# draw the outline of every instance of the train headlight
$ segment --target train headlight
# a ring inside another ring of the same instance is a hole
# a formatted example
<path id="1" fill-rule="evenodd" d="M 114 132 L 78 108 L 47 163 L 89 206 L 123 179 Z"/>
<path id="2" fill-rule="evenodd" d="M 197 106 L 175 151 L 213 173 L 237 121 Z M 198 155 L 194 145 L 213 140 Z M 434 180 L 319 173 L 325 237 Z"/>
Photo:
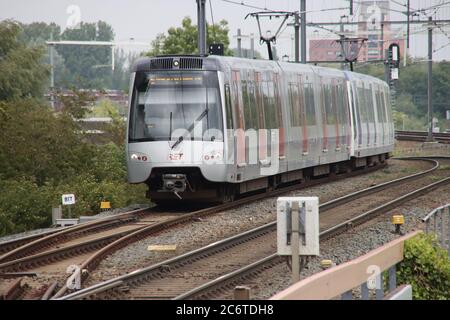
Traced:
<path id="1" fill-rule="evenodd" d="M 137 152 L 132 152 L 134 153 L 130 153 L 129 157 L 131 161 L 141 162 L 145 162 L 149 161 L 149 156 L 145 154 Z"/>
<path id="2" fill-rule="evenodd" d="M 205 162 L 209 162 L 220 161 L 222 158 L 222 153 L 219 151 L 217 151 L 213 150 L 215 151 L 205 152 L 203 154 L 203 159 Z"/>

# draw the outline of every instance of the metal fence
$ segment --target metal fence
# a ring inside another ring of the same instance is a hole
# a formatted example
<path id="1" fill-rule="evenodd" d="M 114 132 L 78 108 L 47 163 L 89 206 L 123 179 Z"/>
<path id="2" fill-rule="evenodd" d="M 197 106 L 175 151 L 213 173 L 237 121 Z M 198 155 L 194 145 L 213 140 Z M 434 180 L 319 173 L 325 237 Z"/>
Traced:
<path id="1" fill-rule="evenodd" d="M 438 237 L 439 240 L 442 247 L 447 249 L 448 254 L 450 257 L 450 203 L 443 206 L 437 208 L 432 211 L 425 216 L 422 220 L 426 225 L 425 230 L 427 234 L 431 232 L 435 233 Z M 445 231 L 445 227 L 447 224 L 447 231 Z"/>

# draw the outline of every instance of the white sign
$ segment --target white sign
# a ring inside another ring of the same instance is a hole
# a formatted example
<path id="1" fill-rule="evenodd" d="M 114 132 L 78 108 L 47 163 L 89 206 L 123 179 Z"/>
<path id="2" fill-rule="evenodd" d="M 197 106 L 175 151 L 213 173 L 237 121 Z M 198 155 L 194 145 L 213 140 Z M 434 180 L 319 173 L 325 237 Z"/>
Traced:
<path id="1" fill-rule="evenodd" d="M 62 204 L 65 205 L 71 205 L 75 204 L 75 195 L 73 194 L 66 194 L 62 195 Z"/>
<path id="2" fill-rule="evenodd" d="M 398 80 L 399 76 L 398 68 L 394 68 L 392 69 L 391 70 L 391 79 L 396 80 Z"/>
<path id="3" fill-rule="evenodd" d="M 292 255 L 291 241 L 290 241 L 292 234 L 292 203 L 296 201 L 299 205 L 300 214 L 299 215 L 299 230 L 300 236 L 299 251 L 300 255 L 319 255 L 319 197 L 279 197 L 277 200 L 277 253 L 280 255 Z M 304 210 L 301 209 L 304 204 Z"/>
<path id="4" fill-rule="evenodd" d="M 446 119 L 449 120 L 450 120 L 450 110 L 447 110 L 446 113 Z"/>

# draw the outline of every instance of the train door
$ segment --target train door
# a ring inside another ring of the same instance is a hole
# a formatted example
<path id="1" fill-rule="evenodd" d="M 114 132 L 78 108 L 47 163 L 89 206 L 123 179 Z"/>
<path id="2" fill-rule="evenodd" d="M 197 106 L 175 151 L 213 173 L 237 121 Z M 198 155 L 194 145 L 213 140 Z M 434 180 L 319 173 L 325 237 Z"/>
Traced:
<path id="1" fill-rule="evenodd" d="M 360 117 L 361 127 L 360 136 L 361 134 L 361 141 L 360 148 L 364 148 L 368 146 L 369 142 L 369 135 L 368 110 L 366 101 L 365 88 L 364 84 L 362 81 L 358 81 L 359 83 L 357 90 L 358 90 L 358 112 Z"/>
<path id="2" fill-rule="evenodd" d="M 264 112 L 262 86 L 262 76 L 260 72 L 255 72 L 255 83 L 256 103 L 256 107 L 258 115 L 258 128 L 259 126 L 258 134 L 258 155 L 259 163 L 264 166 L 268 164 L 269 162 L 267 148 L 267 141 L 268 137 L 267 130 L 265 126 L 265 120 L 264 122 L 265 117 Z"/>
<path id="3" fill-rule="evenodd" d="M 234 163 L 234 153 L 235 155 L 234 149 L 235 145 L 234 144 L 234 131 L 233 110 L 232 112 L 233 106 L 232 100 L 231 89 L 230 84 L 226 83 L 225 86 L 225 119 L 226 129 L 223 134 L 226 135 L 227 139 L 226 158 L 228 164 Z"/>
<path id="4" fill-rule="evenodd" d="M 331 111 L 334 116 L 334 119 L 335 120 L 328 124 L 332 126 L 334 121 L 334 128 L 335 141 L 333 144 L 335 151 L 340 151 L 341 138 L 340 135 L 341 135 L 339 127 L 342 119 L 340 119 L 340 113 L 342 112 L 339 107 L 338 91 L 337 80 L 333 79 L 331 83 L 331 95 L 332 111 Z"/>
<path id="5" fill-rule="evenodd" d="M 365 90 L 366 94 L 366 99 L 368 111 L 368 120 L 369 128 L 368 126 L 369 139 L 368 146 L 372 146 L 377 144 L 377 131 L 375 115 L 373 89 L 374 91 L 373 85 L 369 83 L 366 88 Z"/>
<path id="6" fill-rule="evenodd" d="M 245 129 L 244 123 L 243 108 L 242 95 L 240 83 L 241 79 L 239 71 L 232 70 L 232 85 L 233 107 L 232 111 L 233 115 L 233 121 L 236 140 L 235 150 L 236 150 L 236 163 L 238 168 L 246 166 L 246 158 Z"/>
<path id="7" fill-rule="evenodd" d="M 341 142 L 344 148 L 345 148 L 344 152 L 348 152 L 349 148 L 351 145 L 351 136 L 352 134 L 350 124 L 350 114 L 348 97 L 347 92 L 347 81 L 340 79 L 338 86 L 338 96 L 340 115 L 340 122 Z"/>
<path id="8" fill-rule="evenodd" d="M 306 160 L 312 160 L 316 158 L 314 155 L 320 154 L 322 152 L 321 147 L 320 130 L 318 125 L 317 116 L 319 115 L 320 109 L 319 103 L 320 95 L 316 95 L 316 93 L 314 89 L 315 85 L 313 76 L 311 74 L 304 77 L 304 82 L 303 89 L 304 87 L 305 105 L 306 119 L 307 135 L 306 133 L 307 141 L 307 150 L 303 154 Z"/>
<path id="9" fill-rule="evenodd" d="M 328 99 L 329 95 L 327 93 L 328 88 L 325 88 L 326 84 L 324 83 L 324 79 L 320 75 L 319 79 L 319 83 L 320 100 L 319 108 L 320 108 L 322 131 L 322 142 L 321 146 L 322 150 L 322 154 L 328 152 L 328 139 L 329 141 L 328 127 L 327 125 L 328 121 L 327 117 L 328 117 L 326 108 L 329 103 Z"/>
<path id="10" fill-rule="evenodd" d="M 276 122 L 276 127 L 279 131 L 279 158 L 282 162 L 286 158 L 285 153 L 285 141 L 286 141 L 284 124 L 283 117 L 281 97 L 280 78 L 278 73 L 273 73 L 274 93 L 274 104 L 276 117 L 277 121 Z"/>
<path id="11" fill-rule="evenodd" d="M 289 138 L 287 142 L 288 147 L 287 154 L 288 160 L 288 164 L 289 168 L 295 169 L 299 167 L 299 163 L 300 155 L 299 155 L 301 135 L 300 130 L 300 119 L 301 117 L 299 105 L 299 99 L 298 84 L 296 81 L 296 74 L 287 74 L 286 76 L 288 84 L 287 88 L 287 92 L 288 102 L 287 102 L 289 113 L 288 117 L 289 121 L 288 125 L 289 127 Z"/>
<path id="12" fill-rule="evenodd" d="M 298 91 L 299 97 L 298 98 L 300 110 L 299 109 L 300 117 L 300 124 L 302 131 L 302 136 L 301 134 L 302 142 L 302 149 L 301 147 L 302 154 L 308 154 L 308 137 L 307 118 L 306 105 L 305 107 L 306 102 L 304 88 L 304 83 L 302 75 L 298 75 L 297 81 Z"/>
<path id="13" fill-rule="evenodd" d="M 379 145 L 384 145 L 384 129 L 385 131 L 384 124 L 384 119 L 383 106 L 381 96 L 381 88 L 378 84 L 374 85 L 374 86 L 376 98 L 376 113 L 377 119 L 376 119 L 378 130 L 378 138 L 377 140 Z"/>
<path id="14" fill-rule="evenodd" d="M 256 103 L 255 86 L 254 75 L 253 71 L 244 71 L 241 75 L 241 84 L 243 104 L 244 114 L 244 119 L 246 138 L 246 156 L 247 164 L 252 165 L 257 165 L 258 151 L 258 145 L 257 130 L 259 129 L 258 120 L 258 115 Z M 255 175 L 254 171 L 252 175 Z"/>

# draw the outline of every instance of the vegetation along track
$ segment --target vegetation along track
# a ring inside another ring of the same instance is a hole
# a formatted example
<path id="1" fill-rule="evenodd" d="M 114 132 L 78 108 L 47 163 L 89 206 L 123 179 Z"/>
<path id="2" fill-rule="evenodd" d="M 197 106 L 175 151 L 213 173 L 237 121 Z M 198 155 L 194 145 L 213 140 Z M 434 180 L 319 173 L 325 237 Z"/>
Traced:
<path id="1" fill-rule="evenodd" d="M 63 297 L 63 299 L 100 298 L 166 299 L 173 298 L 191 298 L 199 296 L 208 297 L 209 293 L 217 289 L 223 290 L 224 286 L 231 286 L 249 273 L 253 273 L 283 261 L 275 254 L 276 248 L 276 221 L 263 226 L 184 254 L 162 262 L 104 282 Z M 435 164 L 433 168 L 417 174 L 395 180 L 362 190 L 328 202 L 321 205 L 321 239 L 328 238 L 345 231 L 350 227 L 370 219 L 376 215 L 387 211 L 412 198 L 424 193 L 442 184 L 449 182 L 449 177 L 430 183 L 435 177 L 424 177 L 436 170 L 440 164 L 435 160 L 427 159 Z M 357 209 L 349 210 L 348 206 L 351 202 L 370 202 L 372 206 L 363 213 Z M 418 188 L 407 186 L 414 179 L 416 185 L 423 186 Z M 348 213 L 339 215 L 339 219 L 335 217 L 339 211 Z M 378 202 L 371 200 L 378 198 Z M 385 195 L 387 189 L 389 195 Z M 345 210 L 339 209 L 345 206 Z M 422 160 L 422 158 L 411 158 Z"/>

